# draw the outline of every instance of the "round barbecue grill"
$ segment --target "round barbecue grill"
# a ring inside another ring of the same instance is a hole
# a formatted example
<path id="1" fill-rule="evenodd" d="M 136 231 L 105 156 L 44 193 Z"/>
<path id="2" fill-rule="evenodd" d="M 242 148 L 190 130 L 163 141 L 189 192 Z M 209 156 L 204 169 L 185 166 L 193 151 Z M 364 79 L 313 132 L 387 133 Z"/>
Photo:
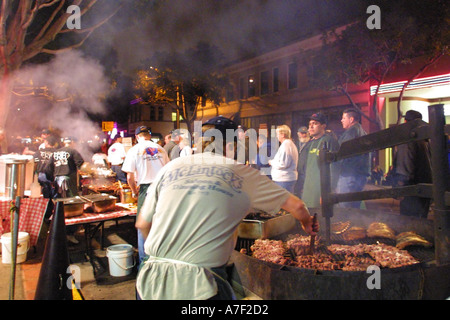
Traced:
<path id="1" fill-rule="evenodd" d="M 381 268 L 379 272 L 380 288 L 371 288 L 370 282 L 375 273 L 364 271 L 323 270 L 296 267 L 277 264 L 260 260 L 252 257 L 250 248 L 256 239 L 250 239 L 238 238 L 236 249 L 232 256 L 233 265 L 231 279 L 236 287 L 242 286 L 264 299 L 404 299 L 444 299 L 450 296 L 450 265 L 437 266 L 434 254 L 434 248 L 428 248 L 415 246 L 405 248 L 419 263 L 396 268 Z M 413 230 L 427 239 L 433 239 L 433 221 L 365 210 L 349 209 L 336 209 L 333 221 L 350 221 L 354 225 L 367 227 L 371 222 L 383 222 L 387 224 L 398 233 Z M 395 240 L 383 238 L 366 238 L 359 240 L 347 241 L 343 239 L 342 234 L 331 234 L 331 244 L 341 244 L 354 245 L 360 243 L 372 244 L 378 242 L 382 242 L 395 247 Z M 298 233 L 299 229 L 295 228 L 285 233 L 271 238 L 283 240 L 287 239 L 288 235 Z M 317 253 L 325 251 L 327 245 L 318 245 Z M 319 237 L 324 241 L 324 230 L 320 230 Z M 239 253 L 242 248 L 247 249 L 247 254 Z M 323 225 L 322 217 L 318 222 Z"/>

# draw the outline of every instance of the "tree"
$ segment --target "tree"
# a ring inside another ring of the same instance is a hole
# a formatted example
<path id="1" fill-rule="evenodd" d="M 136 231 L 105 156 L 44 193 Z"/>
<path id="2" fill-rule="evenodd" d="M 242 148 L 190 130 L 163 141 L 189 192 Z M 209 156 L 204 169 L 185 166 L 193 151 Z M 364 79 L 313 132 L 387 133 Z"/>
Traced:
<path id="1" fill-rule="evenodd" d="M 163 105 L 176 109 L 182 117 L 191 133 L 193 132 L 193 124 L 197 117 L 197 111 L 209 101 L 214 105 L 218 105 L 222 101 L 224 89 L 229 83 L 227 77 L 220 72 L 220 68 L 224 57 L 217 47 L 204 42 L 199 42 L 196 47 L 187 50 L 181 53 L 177 52 L 168 53 L 166 52 L 159 52 L 147 61 L 146 66 L 137 72 L 135 83 L 136 97 L 142 99 L 142 103 L 146 103 Z"/>
<path id="2" fill-rule="evenodd" d="M 408 15 L 413 17 L 416 24 L 416 29 L 418 32 L 410 43 L 417 43 L 414 47 L 414 54 L 412 58 L 419 55 L 425 56 L 426 60 L 408 79 L 402 87 L 397 104 L 398 124 L 403 116 L 401 109 L 401 104 L 404 93 L 409 84 L 444 56 L 450 54 L 450 3 L 438 0 L 425 2 L 415 0 L 408 2 L 408 6 L 404 8 Z M 410 63 L 409 57 L 403 62 Z"/>
<path id="3" fill-rule="evenodd" d="M 0 19 L 0 128 L 4 127 L 8 116 L 11 99 L 11 93 L 13 86 L 13 73 L 21 68 L 25 62 L 39 61 L 41 54 L 55 54 L 55 53 L 80 47 L 91 34 L 95 30 L 109 20 L 120 8 L 124 2 L 116 0 L 107 2 L 94 0 L 75 0 L 71 1 L 59 0 L 2 0 L 1 4 Z M 102 17 L 87 27 L 78 28 L 67 23 L 72 19 L 89 17 L 89 13 L 102 10 Z M 67 40 L 62 46 L 61 36 Z"/>

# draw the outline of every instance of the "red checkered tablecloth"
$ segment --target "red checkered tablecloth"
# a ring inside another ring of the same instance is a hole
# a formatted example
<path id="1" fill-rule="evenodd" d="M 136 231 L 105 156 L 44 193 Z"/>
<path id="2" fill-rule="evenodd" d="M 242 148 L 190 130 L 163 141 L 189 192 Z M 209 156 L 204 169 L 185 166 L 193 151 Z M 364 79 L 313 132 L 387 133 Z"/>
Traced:
<path id="1" fill-rule="evenodd" d="M 68 225 L 82 224 L 99 222 L 104 221 L 110 220 L 127 216 L 136 216 L 136 209 L 124 209 L 119 207 L 115 207 L 119 210 L 101 213 L 84 213 L 83 215 L 67 218 L 65 220 L 65 224 Z"/>
<path id="2" fill-rule="evenodd" d="M 41 198 L 23 198 L 20 200 L 19 223 L 19 231 L 26 232 L 30 234 L 30 245 L 32 246 L 36 245 L 49 199 Z M 2 220 L 0 226 L 0 234 L 11 232 L 11 216 L 10 212 L 11 204 L 11 200 L 0 200 L 0 214 Z"/>

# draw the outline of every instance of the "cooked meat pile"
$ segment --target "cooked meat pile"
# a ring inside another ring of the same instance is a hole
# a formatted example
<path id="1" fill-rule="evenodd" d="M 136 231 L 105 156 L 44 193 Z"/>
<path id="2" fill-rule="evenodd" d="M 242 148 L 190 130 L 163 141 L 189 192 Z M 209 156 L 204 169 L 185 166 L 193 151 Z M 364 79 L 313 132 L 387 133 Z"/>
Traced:
<path id="1" fill-rule="evenodd" d="M 302 268 L 324 270 L 365 271 L 369 265 L 376 265 L 383 268 L 396 268 L 414 264 L 419 262 L 405 250 L 400 249 L 383 243 L 349 245 L 333 244 L 323 248 L 312 255 L 308 255 L 310 237 L 297 234 L 290 237 L 286 242 L 279 240 L 267 240 L 257 239 L 251 249 L 253 257 L 261 260 L 279 264 Z M 318 245 L 318 239 L 315 244 Z"/>
<path id="2" fill-rule="evenodd" d="M 254 244 L 251 248 L 252 252 L 253 252 L 252 256 L 258 259 L 265 261 L 284 265 L 289 264 L 289 260 L 286 256 L 286 247 L 282 240 L 277 240 L 257 239 Z"/>

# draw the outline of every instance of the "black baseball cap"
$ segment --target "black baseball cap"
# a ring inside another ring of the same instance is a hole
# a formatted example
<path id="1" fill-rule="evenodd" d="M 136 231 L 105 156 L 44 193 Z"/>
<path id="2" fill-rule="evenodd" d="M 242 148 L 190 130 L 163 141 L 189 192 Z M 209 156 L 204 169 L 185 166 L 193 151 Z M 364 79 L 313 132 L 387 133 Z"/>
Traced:
<path id="1" fill-rule="evenodd" d="M 137 135 L 141 133 L 146 132 L 151 134 L 150 129 L 146 126 L 139 126 L 135 131 L 135 135 Z"/>
<path id="2" fill-rule="evenodd" d="M 404 117 L 406 121 L 411 121 L 417 119 L 422 119 L 422 114 L 419 112 L 414 110 L 411 110 L 407 111 Z"/>
<path id="3" fill-rule="evenodd" d="M 320 122 L 322 124 L 327 124 L 327 118 L 323 113 L 319 112 L 318 112 L 316 113 L 315 113 L 310 116 L 310 120 L 314 120 Z"/>

